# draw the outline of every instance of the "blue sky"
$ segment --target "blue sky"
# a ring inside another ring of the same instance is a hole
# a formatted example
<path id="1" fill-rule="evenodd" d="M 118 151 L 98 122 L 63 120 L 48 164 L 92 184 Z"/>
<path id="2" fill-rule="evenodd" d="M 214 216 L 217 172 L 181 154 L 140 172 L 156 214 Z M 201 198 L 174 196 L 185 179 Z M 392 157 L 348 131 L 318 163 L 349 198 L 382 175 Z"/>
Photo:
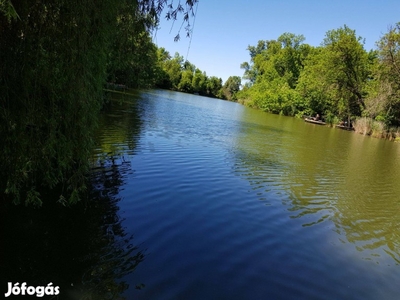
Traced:
<path id="1" fill-rule="evenodd" d="M 287 32 L 305 35 L 305 42 L 313 46 L 317 46 L 321 44 L 327 31 L 340 28 L 345 24 L 355 31 L 357 35 L 365 39 L 365 46 L 366 50 L 375 49 L 375 44 L 383 34 L 387 32 L 388 26 L 400 22 L 400 0 L 358 0 L 302 0 L 246 0 L 199 0 L 193 35 L 188 55 L 187 54 L 190 42 L 182 28 L 180 42 L 174 42 L 174 37 L 179 30 L 181 19 L 175 22 L 163 20 L 153 40 L 159 47 L 163 47 L 173 55 L 177 52 L 210 76 L 220 77 L 225 81 L 230 75 L 243 76 L 243 70 L 239 68 L 241 63 L 250 59 L 247 49 L 248 45 L 256 45 L 259 40 L 269 40 L 276 39 L 283 33 Z"/>

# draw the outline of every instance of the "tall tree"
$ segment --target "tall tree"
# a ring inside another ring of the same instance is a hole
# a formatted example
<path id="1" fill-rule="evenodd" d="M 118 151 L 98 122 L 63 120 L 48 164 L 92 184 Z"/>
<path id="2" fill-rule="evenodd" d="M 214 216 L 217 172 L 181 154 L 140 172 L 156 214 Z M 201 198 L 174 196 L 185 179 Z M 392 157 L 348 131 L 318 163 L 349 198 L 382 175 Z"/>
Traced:
<path id="1" fill-rule="evenodd" d="M 366 107 L 364 100 L 366 96 L 365 89 L 366 82 L 371 73 L 368 54 L 363 47 L 363 38 L 357 37 L 355 31 L 344 25 L 344 27 L 334 30 L 328 31 L 322 44 L 327 48 L 326 72 L 328 72 L 331 83 L 336 85 L 337 99 L 341 99 L 344 110 L 353 115 L 361 115 L 361 111 Z"/>
<path id="2" fill-rule="evenodd" d="M 193 72 L 190 70 L 184 70 L 182 73 L 180 81 L 178 85 L 178 90 L 183 92 L 192 93 L 193 91 L 193 84 L 192 86 L 193 78 Z"/>
<path id="3" fill-rule="evenodd" d="M 223 89 L 226 99 L 235 101 L 236 99 L 237 101 L 236 95 L 239 90 L 240 90 L 241 84 L 241 78 L 238 76 L 230 76 L 224 84 L 223 87 Z"/>
<path id="4" fill-rule="evenodd" d="M 207 85 L 207 76 L 205 72 L 201 72 L 201 70 L 197 68 L 196 68 L 194 73 L 192 81 L 193 91 L 200 94 L 205 95 L 207 94 L 207 88 L 206 83 Z"/>
<path id="5" fill-rule="evenodd" d="M 214 76 L 212 76 L 207 80 L 206 84 L 207 90 L 207 94 L 212 97 L 222 98 L 222 79 Z"/>
<path id="6" fill-rule="evenodd" d="M 0 193 L 17 203 L 24 199 L 26 203 L 41 204 L 40 191 L 59 186 L 61 190 L 60 200 L 66 199 L 70 204 L 79 200 L 79 192 L 85 189 L 85 175 L 88 169 L 88 160 L 92 144 L 92 135 L 102 103 L 102 90 L 107 78 L 107 66 L 110 66 L 110 58 L 114 56 L 112 70 L 124 70 L 124 66 L 116 57 L 115 49 L 133 46 L 129 55 L 129 66 L 136 68 L 144 76 L 148 75 L 145 69 L 143 56 L 153 52 L 149 39 L 140 27 L 149 30 L 156 25 L 165 7 L 167 18 L 174 19 L 182 18 L 187 24 L 193 16 L 193 7 L 199 0 L 186 0 L 184 6 L 171 0 L 153 0 L 123 1 L 104 0 L 96 1 L 53 1 L 47 0 L 37 1 L 22 0 L 18 1 L 2 0 L 0 4 L 0 174 Z M 134 38 L 122 36 L 124 32 Z M 123 21 L 122 17 L 129 18 L 129 22 Z M 186 26 L 188 34 L 191 28 Z"/>
<path id="7" fill-rule="evenodd" d="M 258 70 L 257 66 L 254 66 L 255 58 L 257 55 L 262 53 L 267 47 L 267 42 L 262 40 L 259 40 L 257 46 L 253 46 L 249 45 L 247 49 L 249 51 L 250 57 L 250 63 L 246 62 L 243 62 L 240 67 L 244 70 L 244 74 L 243 78 L 247 80 L 249 80 L 250 84 L 254 84 L 258 74 Z"/>
<path id="8" fill-rule="evenodd" d="M 165 62 L 163 66 L 164 71 L 166 72 L 170 81 L 170 85 L 172 89 L 177 90 L 178 90 L 178 86 L 181 80 L 182 74 L 183 64 L 184 60 L 182 56 L 181 56 L 176 52 L 173 58 L 166 61 Z"/>
<path id="9" fill-rule="evenodd" d="M 304 62 L 311 48 L 308 44 L 303 44 L 304 38 L 302 35 L 297 35 L 290 33 L 283 33 L 277 40 L 259 41 L 256 47 L 249 47 L 251 62 L 242 64 L 245 69 L 244 79 L 250 79 L 251 84 L 240 93 L 239 97 L 244 98 L 249 100 L 250 105 L 254 106 L 269 112 L 293 115 L 304 109 L 303 104 L 295 90 L 301 72 L 304 66 Z"/>
<path id="10" fill-rule="evenodd" d="M 165 48 L 161 47 L 157 49 L 157 71 L 158 69 L 155 85 L 156 87 L 168 89 L 172 88 L 172 84 L 169 75 L 166 71 L 166 64 L 171 58 L 170 54 Z"/>
<path id="11" fill-rule="evenodd" d="M 107 81 L 124 84 L 131 87 L 142 87 L 153 86 L 156 78 L 159 72 L 158 67 L 157 47 L 153 43 L 149 34 L 146 28 L 146 24 L 151 24 L 152 20 L 147 15 L 142 18 L 139 18 L 131 13 L 136 10 L 134 2 L 128 2 L 126 6 L 122 6 L 119 10 L 116 20 L 116 29 L 109 55 L 107 72 L 108 76 Z"/>
<path id="12" fill-rule="evenodd" d="M 337 103 L 335 93 L 336 86 L 330 76 L 333 73 L 328 70 L 329 66 L 327 59 L 328 56 L 326 52 L 329 51 L 324 47 L 318 47 L 316 48 L 312 48 L 307 58 L 304 62 L 304 68 L 300 74 L 296 90 L 304 101 L 305 109 L 304 113 L 308 115 L 317 113 L 325 115 L 337 115 L 338 113 Z"/>
<path id="13" fill-rule="evenodd" d="M 378 62 L 374 74 L 374 80 L 369 83 L 373 85 L 373 90 L 370 96 L 367 100 L 368 111 L 371 117 L 379 117 L 389 125 L 393 124 L 398 125 L 400 124 L 400 23 L 398 23 L 394 26 L 391 26 L 388 31 L 377 43 L 378 49 Z"/>

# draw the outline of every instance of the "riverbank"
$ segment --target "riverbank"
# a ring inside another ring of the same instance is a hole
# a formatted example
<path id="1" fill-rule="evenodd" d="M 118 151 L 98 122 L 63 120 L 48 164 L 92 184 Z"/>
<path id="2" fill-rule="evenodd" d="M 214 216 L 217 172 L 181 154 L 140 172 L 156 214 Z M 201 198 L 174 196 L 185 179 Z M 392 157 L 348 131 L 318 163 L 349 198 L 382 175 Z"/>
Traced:
<path id="1" fill-rule="evenodd" d="M 374 120 L 366 117 L 362 117 L 355 120 L 354 125 L 353 123 L 354 131 L 357 133 L 374 137 L 379 138 L 387 139 L 391 141 L 400 142 L 400 127 L 390 127 L 386 126 L 383 122 Z"/>
<path id="2" fill-rule="evenodd" d="M 385 139 L 396 142 L 400 142 L 400 127 L 390 126 L 385 125 L 384 122 L 375 120 L 371 118 L 365 117 L 358 117 L 353 123 L 354 132 L 360 134 L 369 136 L 377 138 Z M 240 99 L 236 102 L 245 106 L 261 110 L 261 109 L 250 104 L 252 101 L 244 99 Z M 328 122 L 328 126 L 334 127 L 336 125 L 334 121 Z"/>

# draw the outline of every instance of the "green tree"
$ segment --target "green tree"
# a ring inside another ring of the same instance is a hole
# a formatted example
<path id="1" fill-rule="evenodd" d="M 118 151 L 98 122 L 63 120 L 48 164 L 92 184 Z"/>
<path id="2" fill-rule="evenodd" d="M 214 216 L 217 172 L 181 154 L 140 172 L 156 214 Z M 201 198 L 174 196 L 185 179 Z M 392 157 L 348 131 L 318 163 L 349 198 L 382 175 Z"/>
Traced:
<path id="1" fill-rule="evenodd" d="M 48 1 L 36 2 L 32 4 L 28 1 L 20 1 L 13 4 L 21 19 L 9 21 L 0 15 L 0 59 L 2 63 L 0 69 L 0 85 L 2 92 L 0 96 L 0 131 L 1 191 L 18 203 L 21 197 L 29 203 L 41 204 L 39 190 L 43 187 L 53 188 L 59 184 L 72 203 L 77 201 L 79 192 L 85 188 L 84 179 L 88 166 L 87 160 L 91 145 L 91 133 L 96 124 L 97 114 L 101 106 L 103 85 L 106 79 L 107 51 L 112 34 L 115 23 L 116 7 L 104 3 L 80 2 L 71 1 L 63 3 Z"/>
<path id="2" fill-rule="evenodd" d="M 282 49 L 277 57 L 275 61 L 275 67 L 281 77 L 284 77 L 290 88 L 293 89 L 296 87 L 298 79 L 302 70 L 304 66 L 304 61 L 308 54 L 310 50 L 310 46 L 303 43 L 305 39 L 303 35 L 297 35 L 290 33 L 283 33 L 278 39 L 282 46 Z"/>
<path id="3" fill-rule="evenodd" d="M 384 121 L 388 125 L 400 125 L 400 23 L 398 23 L 394 26 L 391 26 L 388 31 L 377 43 L 378 48 L 377 57 L 377 62 L 375 67 L 373 80 L 368 81 L 371 88 L 370 95 L 366 101 L 367 107 L 367 111 L 370 117 L 377 118 Z"/>
<path id="4" fill-rule="evenodd" d="M 241 78 L 238 76 L 230 76 L 224 84 L 223 87 L 223 89 L 226 99 L 235 101 L 236 99 L 237 101 L 236 95 L 239 90 L 240 90 L 241 82 Z"/>
<path id="5" fill-rule="evenodd" d="M 248 47 L 251 59 L 251 63 L 243 63 L 242 65 L 245 69 L 244 79 L 250 79 L 250 83 L 239 95 L 239 97 L 248 100 L 248 104 L 273 113 L 280 113 L 288 115 L 293 115 L 304 109 L 304 104 L 295 90 L 299 79 L 300 74 L 304 67 L 304 62 L 311 48 L 309 45 L 303 44 L 304 38 L 302 35 L 296 35 L 289 33 L 283 33 L 277 40 L 259 41 L 256 47 Z"/>
<path id="6" fill-rule="evenodd" d="M 183 57 L 177 52 L 172 59 L 170 55 L 164 48 L 157 49 L 158 65 L 156 69 L 157 73 L 157 79 L 156 86 L 163 88 L 175 90 L 190 93 L 197 93 L 201 95 L 226 99 L 226 97 L 222 90 L 222 79 L 213 76 L 209 78 L 206 73 L 202 71 L 189 61 L 184 61 Z M 239 87 L 240 85 L 240 77 L 239 79 Z"/>
<path id="7" fill-rule="evenodd" d="M 92 136 L 103 100 L 103 88 L 108 77 L 107 68 L 116 73 L 109 76 L 117 76 L 119 71 L 127 72 L 131 67 L 142 76 L 152 76 L 144 66 L 153 59 L 155 51 L 145 32 L 157 25 L 162 9 L 167 8 L 167 17 L 174 20 L 183 14 L 183 21 L 188 23 L 193 16 L 193 6 L 199 1 L 195 0 L 186 0 L 186 7 L 168 0 L 112 1 L 36 1 L 22 0 L 18 1 L 2 0 L 0 4 L 0 115 L 0 193 L 17 203 L 23 200 L 27 203 L 41 204 L 40 192 L 57 187 L 61 189 L 61 202 L 75 203 L 79 198 L 79 193 L 85 189 L 85 178 L 89 165 L 88 161 L 93 143 Z M 117 53 L 118 49 L 123 51 L 126 45 L 129 50 L 127 56 L 128 64 L 123 63 Z M 125 80 L 130 80 L 131 73 L 125 73 Z M 137 77 L 133 80 L 138 83 L 141 78 Z"/>
<path id="8" fill-rule="evenodd" d="M 223 98 L 222 87 L 222 79 L 215 76 L 211 76 L 206 82 L 207 94 L 212 97 Z"/>
<path id="9" fill-rule="evenodd" d="M 371 67 L 369 57 L 363 46 L 363 38 L 357 37 L 355 31 L 346 26 L 335 30 L 327 31 L 323 44 L 326 48 L 326 67 L 327 77 L 331 84 L 335 85 L 336 97 L 341 112 L 353 115 L 360 116 L 362 111 L 366 106 L 364 100 L 366 96 L 366 92 L 365 88 L 367 80 L 371 73 Z"/>
<path id="10" fill-rule="evenodd" d="M 334 116 L 343 119 L 347 119 L 353 116 L 360 116 L 363 111 L 366 107 L 365 101 L 370 83 L 375 56 L 373 52 L 367 53 L 364 49 L 361 37 L 357 37 L 354 31 L 345 26 L 336 30 L 328 31 L 321 47 L 311 49 L 305 61 L 303 70 L 300 74 L 296 90 L 305 101 L 306 109 L 306 113 L 310 114 L 317 113 L 325 115 L 329 121 L 334 121 Z"/>
<path id="11" fill-rule="evenodd" d="M 178 90 L 184 92 L 192 93 L 193 92 L 193 88 L 192 84 L 193 80 L 193 72 L 189 69 L 190 70 L 185 70 L 182 72 L 181 79 L 178 85 Z"/>
<path id="12" fill-rule="evenodd" d="M 155 85 L 156 87 L 168 89 L 172 88 L 172 83 L 168 73 L 166 71 L 166 62 L 170 60 L 171 58 L 170 54 L 165 48 L 161 47 L 157 49 L 157 73 Z"/>
<path id="13" fill-rule="evenodd" d="M 183 63 L 184 60 L 182 56 L 181 57 L 177 51 L 172 59 L 166 61 L 163 68 L 166 73 L 167 73 L 171 83 L 171 88 L 175 90 L 178 90 L 178 86 L 181 80 L 182 75 Z"/>
<path id="14" fill-rule="evenodd" d="M 201 70 L 197 68 L 196 68 L 193 76 L 192 83 L 193 91 L 200 94 L 205 95 L 207 94 L 207 76 L 205 72 L 201 72 Z"/>
<path id="15" fill-rule="evenodd" d="M 259 73 L 259 71 L 257 65 L 255 65 L 255 59 L 257 55 L 262 53 L 267 47 L 267 41 L 259 40 L 257 46 L 251 46 L 249 45 L 247 49 L 249 51 L 250 57 L 250 63 L 246 62 L 243 62 L 240 66 L 243 70 L 244 68 L 244 73 L 243 78 L 247 80 L 249 80 L 250 84 L 254 84 Z"/>
<path id="16" fill-rule="evenodd" d="M 133 88 L 138 87 L 145 87 L 154 86 L 155 82 L 161 71 L 158 61 L 158 57 L 157 48 L 152 41 L 147 28 L 155 22 L 150 14 L 145 14 L 140 18 L 135 14 L 131 13 L 136 11 L 137 3 L 134 1 L 127 1 L 125 5 L 121 5 L 117 13 L 116 20 L 116 27 L 108 59 L 108 66 L 107 70 L 109 82 L 121 83 Z"/>

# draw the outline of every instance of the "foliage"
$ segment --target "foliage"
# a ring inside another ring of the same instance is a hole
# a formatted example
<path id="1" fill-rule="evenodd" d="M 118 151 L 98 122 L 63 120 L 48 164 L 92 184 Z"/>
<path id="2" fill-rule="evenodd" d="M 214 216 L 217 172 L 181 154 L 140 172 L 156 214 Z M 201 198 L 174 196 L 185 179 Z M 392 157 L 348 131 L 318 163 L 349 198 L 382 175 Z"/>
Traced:
<path id="1" fill-rule="evenodd" d="M 226 99 L 234 101 L 237 100 L 236 95 L 240 89 L 241 83 L 241 78 L 238 76 L 230 76 L 224 84 L 223 87 L 223 92 L 226 98 Z"/>
<path id="2" fill-rule="evenodd" d="M 334 92 L 335 87 L 333 83 L 331 83 L 328 72 L 326 72 L 327 67 L 326 56 L 326 48 L 319 47 L 311 49 L 309 57 L 304 62 L 304 68 L 301 73 L 296 90 L 299 94 L 300 97 L 304 99 L 305 108 L 308 108 L 307 114 L 319 113 L 325 115 L 331 113 L 337 113 L 336 109 L 337 107 L 335 103 Z"/>
<path id="3" fill-rule="evenodd" d="M 107 80 L 108 82 L 124 84 L 130 87 L 139 87 L 154 86 L 156 75 L 160 72 L 157 67 L 157 48 L 152 42 L 148 32 L 146 31 L 145 24 L 152 22 L 147 18 L 138 18 L 131 13 L 135 10 L 133 1 L 125 6 L 121 7 L 118 13 L 115 32 L 111 50 L 109 55 L 107 72 L 108 76 Z"/>
<path id="4" fill-rule="evenodd" d="M 329 83 L 334 85 L 335 97 L 340 113 L 345 113 L 349 115 L 361 115 L 361 111 L 366 107 L 364 100 L 366 95 L 365 90 L 365 85 L 370 74 L 369 54 L 365 51 L 361 42 L 362 38 L 356 36 L 355 32 L 346 26 L 335 30 L 328 31 L 324 40 L 323 44 L 326 48 L 326 66 L 325 70 L 328 74 L 327 78 Z"/>
<path id="5" fill-rule="evenodd" d="M 388 125 L 400 125 L 400 23 L 398 23 L 394 26 L 390 27 L 388 32 L 377 43 L 378 49 L 377 54 L 379 63 L 375 65 L 373 79 L 368 83 L 371 90 L 370 97 L 368 98 L 367 115 L 373 118 L 380 118 Z"/>
<path id="6" fill-rule="evenodd" d="M 201 70 L 197 68 L 196 67 L 194 74 L 193 73 L 192 83 L 193 91 L 196 93 L 207 94 L 207 85 L 206 87 L 207 76 L 205 72 L 201 72 Z"/>
<path id="7" fill-rule="evenodd" d="M 237 95 L 240 102 L 269 112 L 295 116 L 319 114 L 332 124 L 341 120 L 348 121 L 357 117 L 365 116 L 385 123 L 385 129 L 389 125 L 400 125 L 400 22 L 385 34 L 377 44 L 379 50 L 367 52 L 364 48 L 362 38 L 356 35 L 355 31 L 345 25 L 338 29 L 328 31 L 320 47 L 312 47 L 304 43 L 304 36 L 285 33 L 276 40 L 261 41 L 255 46 L 249 46 L 250 62 L 244 62 L 241 66 L 244 70 L 243 78 L 248 80 L 243 89 Z M 381 122 L 376 126 L 376 132 L 382 131 Z"/>
<path id="8" fill-rule="evenodd" d="M 10 0 L 0 0 L 0 13 L 4 15 L 4 16 L 7 20 L 9 22 L 13 19 L 17 19 L 18 17 L 18 15 L 13 5 Z"/>
<path id="9" fill-rule="evenodd" d="M 193 92 L 192 86 L 193 76 L 193 72 L 190 70 L 184 70 L 182 73 L 180 82 L 179 82 L 178 86 L 178 90 L 181 91 L 191 93 Z"/>
<path id="10" fill-rule="evenodd" d="M 23 1 L 17 3 L 15 7 L 21 19 L 7 24 L 2 19 L 3 27 L 1 34 L 1 58 L 3 62 L 0 75 L 0 84 L 2 91 L 0 113 L 0 128 L 2 172 L 6 179 L 3 191 L 12 197 L 17 204 L 21 197 L 29 202 L 40 204 L 38 191 L 43 185 L 52 188 L 60 184 L 63 190 L 71 195 L 70 202 L 76 201 L 78 192 L 84 190 L 83 178 L 87 168 L 87 159 L 91 144 L 91 131 L 96 123 L 97 112 L 101 104 L 101 92 L 105 77 L 106 54 L 103 49 L 107 46 L 108 35 L 112 34 L 107 24 L 112 20 L 113 8 L 90 2 L 78 3 L 71 1 L 64 3 L 41 2 L 30 5 Z M 20 195 L 25 190 L 27 195 Z M 106 14 L 98 10 L 106 10 Z"/>
<path id="11" fill-rule="evenodd" d="M 208 77 L 206 73 L 202 71 L 193 64 L 186 60 L 177 52 L 172 58 L 168 51 L 161 47 L 157 49 L 157 55 L 158 59 L 157 68 L 158 76 L 155 84 L 157 87 L 190 93 L 194 93 L 205 96 L 225 99 L 226 97 L 222 88 L 222 79 L 218 78 L 214 76 Z M 240 77 L 238 77 L 239 83 L 240 85 Z"/>
<path id="12" fill-rule="evenodd" d="M 215 76 L 212 76 L 207 79 L 206 77 L 206 85 L 207 95 L 213 96 L 218 98 L 222 98 L 222 100 L 224 96 L 222 93 L 222 79 Z"/>
<path id="13" fill-rule="evenodd" d="M 108 79 L 135 86 L 146 84 L 155 76 L 161 76 L 156 59 L 157 55 L 155 46 L 151 43 L 148 33 L 158 22 L 162 11 L 166 9 L 167 18 L 176 19 L 183 15 L 183 23 L 189 24 L 197 0 L 186 0 L 186 6 L 166 0 L 113 1 L 109 0 L 91 1 L 57 1 L 1 0 L 0 5 L 0 111 L 0 179 L 0 193 L 4 194 L 15 203 L 23 202 L 41 206 L 41 191 L 57 187 L 61 189 L 60 201 L 70 203 L 78 202 L 80 192 L 85 189 L 85 178 L 88 168 L 88 160 L 92 146 L 92 135 L 97 123 L 98 113 L 103 103 L 103 87 Z M 190 34 L 190 25 L 185 28 Z"/>
<path id="14" fill-rule="evenodd" d="M 300 74 L 304 67 L 304 62 L 311 50 L 311 46 L 303 44 L 304 38 L 302 35 L 296 35 L 289 33 L 283 33 L 277 40 L 259 41 L 256 47 L 250 46 L 248 48 L 251 59 L 251 63 L 244 63 L 241 65 L 245 70 L 244 78 L 249 80 L 250 83 L 247 88 L 237 94 L 237 98 L 242 98 L 251 99 L 247 103 L 252 106 L 256 107 L 268 112 L 290 115 L 295 115 L 305 109 L 304 101 L 299 95 L 296 89 Z"/>
<path id="15" fill-rule="evenodd" d="M 164 70 L 166 76 L 163 80 L 162 84 L 157 84 L 161 87 L 165 87 L 170 88 L 174 90 L 178 90 L 178 86 L 181 80 L 183 67 L 183 61 L 184 61 L 183 57 L 178 54 L 180 53 L 175 53 L 174 57 L 171 59 L 164 59 L 160 62 L 162 70 Z M 169 52 L 167 56 L 168 57 L 170 57 Z M 163 59 L 166 56 L 164 55 Z"/>

